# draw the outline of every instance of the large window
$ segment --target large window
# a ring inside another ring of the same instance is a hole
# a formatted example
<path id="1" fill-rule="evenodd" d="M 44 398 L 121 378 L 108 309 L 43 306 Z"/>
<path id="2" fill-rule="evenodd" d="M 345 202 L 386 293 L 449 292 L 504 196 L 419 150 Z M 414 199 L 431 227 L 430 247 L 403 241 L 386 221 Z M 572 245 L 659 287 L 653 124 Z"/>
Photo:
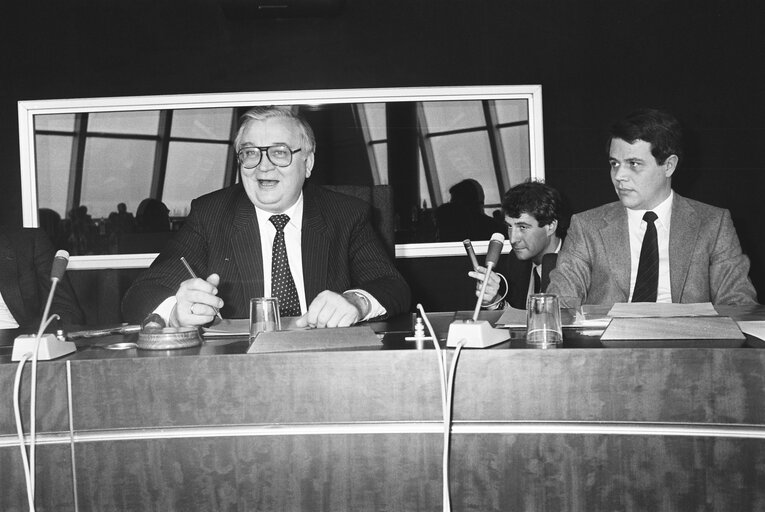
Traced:
<path id="1" fill-rule="evenodd" d="M 95 219 L 106 219 L 117 210 L 117 203 L 125 203 L 129 212 L 134 212 L 145 198 L 156 198 L 165 202 L 171 217 L 183 217 L 188 213 L 189 199 L 222 187 L 230 176 L 232 132 L 235 128 L 233 108 L 166 111 L 139 111 L 66 114 L 35 117 L 35 143 L 37 150 L 38 196 L 39 207 L 53 210 L 63 218 L 69 216 L 74 208 L 86 205 L 89 215 Z"/>
<path id="2" fill-rule="evenodd" d="M 166 213 L 168 219 L 158 225 L 171 231 L 182 225 L 193 198 L 236 182 L 238 175 L 232 144 L 241 112 L 256 104 L 282 104 L 302 112 L 317 134 L 318 148 L 312 181 L 329 185 L 388 185 L 396 199 L 396 257 L 456 254 L 462 247 L 431 243 L 446 240 L 437 229 L 413 229 L 412 223 L 435 222 L 437 209 L 454 199 L 450 190 L 459 183 L 471 181 L 479 187 L 483 213 L 488 217 L 499 208 L 504 190 L 529 178 L 539 179 L 544 177 L 541 111 L 541 90 L 539 86 L 508 86 L 411 89 L 372 89 L 113 98 L 20 102 L 19 111 L 23 187 L 24 223 L 28 226 L 50 226 L 50 219 L 58 217 L 67 230 L 84 218 L 92 224 L 87 233 L 99 239 L 80 246 L 65 247 L 73 254 L 87 257 L 79 268 L 99 268 L 103 266 L 145 266 L 155 257 L 151 252 L 127 265 L 124 258 L 98 256 L 124 252 L 115 241 L 115 232 L 147 232 L 147 228 L 126 228 L 125 218 L 133 217 L 138 224 L 142 208 L 153 204 Z"/>
<path id="3" fill-rule="evenodd" d="M 484 186 L 486 213 L 500 207 L 502 193 L 511 186 L 530 177 L 530 159 L 528 119 L 528 102 L 524 100 L 484 100 L 479 101 L 437 101 L 417 103 L 417 132 L 419 149 L 420 204 L 438 206 L 449 200 L 449 188 L 465 179 L 475 179 Z M 387 184 L 388 167 L 387 154 L 386 105 L 378 103 L 358 104 L 358 112 L 378 183 Z"/>

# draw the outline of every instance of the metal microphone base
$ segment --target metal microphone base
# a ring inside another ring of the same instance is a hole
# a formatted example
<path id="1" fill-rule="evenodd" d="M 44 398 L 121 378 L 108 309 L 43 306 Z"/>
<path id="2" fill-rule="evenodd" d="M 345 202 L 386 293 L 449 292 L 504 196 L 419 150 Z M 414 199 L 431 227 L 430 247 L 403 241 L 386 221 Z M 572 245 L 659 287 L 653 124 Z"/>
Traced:
<path id="1" fill-rule="evenodd" d="M 61 341 L 53 334 L 45 334 L 41 337 L 38 352 L 37 360 L 49 360 L 58 358 L 76 351 L 76 346 L 74 342 Z M 36 335 L 20 335 L 15 339 L 12 354 L 12 361 L 20 361 L 25 354 L 30 354 L 30 360 L 35 349 L 36 339 Z"/>
<path id="2" fill-rule="evenodd" d="M 467 348 L 484 348 L 498 344 L 510 338 L 510 332 L 506 329 L 501 329 L 493 328 L 489 322 L 485 320 L 474 321 L 470 319 L 466 320 L 458 320 L 451 323 L 449 329 L 447 337 L 447 347 L 456 347 L 464 339 L 463 346 Z"/>

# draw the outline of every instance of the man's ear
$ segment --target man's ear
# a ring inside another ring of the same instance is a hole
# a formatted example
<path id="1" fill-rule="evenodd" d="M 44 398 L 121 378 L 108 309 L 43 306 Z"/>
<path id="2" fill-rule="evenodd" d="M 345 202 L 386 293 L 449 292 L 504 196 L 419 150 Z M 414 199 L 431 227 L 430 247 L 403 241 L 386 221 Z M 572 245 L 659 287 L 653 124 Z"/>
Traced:
<path id="1" fill-rule="evenodd" d="M 551 236 L 556 232 L 558 224 L 558 220 L 553 220 L 545 226 L 546 230 L 547 236 Z"/>
<path id="2" fill-rule="evenodd" d="M 666 158 L 664 165 L 665 167 L 665 177 L 670 178 L 673 174 L 676 169 L 679 160 L 677 156 L 673 154 Z"/>
<path id="3" fill-rule="evenodd" d="M 306 178 L 309 178 L 311 174 L 314 164 L 314 155 L 313 153 L 306 157 Z"/>

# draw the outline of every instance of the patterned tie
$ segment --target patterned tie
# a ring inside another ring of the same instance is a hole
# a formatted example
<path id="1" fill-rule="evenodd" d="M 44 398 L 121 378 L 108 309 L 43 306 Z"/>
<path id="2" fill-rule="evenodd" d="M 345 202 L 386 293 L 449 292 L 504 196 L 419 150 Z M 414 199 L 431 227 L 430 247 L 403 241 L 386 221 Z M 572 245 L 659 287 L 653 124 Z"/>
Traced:
<path id="1" fill-rule="evenodd" d="M 659 260 L 657 234 L 656 228 L 654 222 L 658 217 L 653 211 L 647 211 L 644 215 L 643 219 L 647 224 L 640 255 L 638 270 L 635 287 L 633 293 L 632 302 L 656 302 L 657 294 L 659 271 Z"/>
<path id="2" fill-rule="evenodd" d="M 301 313 L 299 300 L 295 284 L 289 266 L 283 229 L 289 221 L 289 216 L 282 214 L 271 216 L 269 220 L 276 227 L 276 235 L 273 242 L 271 279 L 271 292 L 272 296 L 277 297 L 279 302 L 280 316 L 299 316 Z"/>
<path id="3" fill-rule="evenodd" d="M 534 285 L 534 293 L 542 293 L 541 286 L 541 278 L 539 272 L 537 272 L 537 267 L 535 264 L 532 268 L 533 279 Z"/>

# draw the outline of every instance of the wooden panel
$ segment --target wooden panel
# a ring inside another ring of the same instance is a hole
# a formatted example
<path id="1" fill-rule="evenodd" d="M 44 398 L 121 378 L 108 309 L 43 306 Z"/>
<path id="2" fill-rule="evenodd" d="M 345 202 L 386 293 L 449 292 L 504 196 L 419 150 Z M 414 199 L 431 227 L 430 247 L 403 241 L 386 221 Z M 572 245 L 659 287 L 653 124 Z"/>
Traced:
<path id="1" fill-rule="evenodd" d="M 90 443 L 77 446 L 78 489 L 81 506 L 86 510 L 153 511 L 262 511 L 423 510 L 440 510 L 441 490 L 441 437 L 437 435 L 390 435 L 234 437 L 213 439 L 188 439 Z"/>
<path id="2" fill-rule="evenodd" d="M 452 445 L 452 498 L 455 510 L 480 511 L 588 512 L 593 511 L 655 512 L 706 511 L 744 511 L 765 510 L 765 487 L 761 483 L 765 477 L 765 446 L 761 440 L 649 436 L 644 437 L 603 435 L 465 435 L 455 436 Z"/>
<path id="3" fill-rule="evenodd" d="M 372 421 L 438 420 L 441 416 L 436 354 L 431 351 L 374 351 L 368 352 L 273 354 L 80 361 L 73 367 L 74 423 L 77 430 L 155 426 Z"/>
<path id="4" fill-rule="evenodd" d="M 647 349 L 617 350 L 613 349 L 559 350 L 550 351 L 522 350 L 463 351 L 458 362 L 456 381 L 454 420 L 554 420 L 589 421 L 733 422 L 765 424 L 765 408 L 759 406 L 765 398 L 765 352 L 752 349 L 726 350 L 704 349 L 653 350 Z"/>
<path id="5" fill-rule="evenodd" d="M 60 362 L 39 361 L 37 375 L 37 430 L 41 432 L 52 431 L 69 431 L 67 400 L 66 373 L 65 363 Z M 13 404 L 13 396 L 14 380 L 17 367 L 17 363 L 10 364 L 0 364 L 0 390 L 4 390 L 3 397 L 0 401 L 0 435 L 16 433 L 15 418 Z M 20 410 L 22 414 L 22 421 L 27 431 L 30 424 L 29 419 L 30 401 L 31 363 L 27 363 L 23 371 L 20 389 Z"/>
<path id="6" fill-rule="evenodd" d="M 36 511 L 41 512 L 45 511 L 68 512 L 74 510 L 74 504 L 70 445 L 37 445 L 36 450 Z M 18 447 L 0 447 L 0 510 L 7 512 L 28 511 L 28 502 L 26 494 L 26 486 L 20 451 Z"/>

